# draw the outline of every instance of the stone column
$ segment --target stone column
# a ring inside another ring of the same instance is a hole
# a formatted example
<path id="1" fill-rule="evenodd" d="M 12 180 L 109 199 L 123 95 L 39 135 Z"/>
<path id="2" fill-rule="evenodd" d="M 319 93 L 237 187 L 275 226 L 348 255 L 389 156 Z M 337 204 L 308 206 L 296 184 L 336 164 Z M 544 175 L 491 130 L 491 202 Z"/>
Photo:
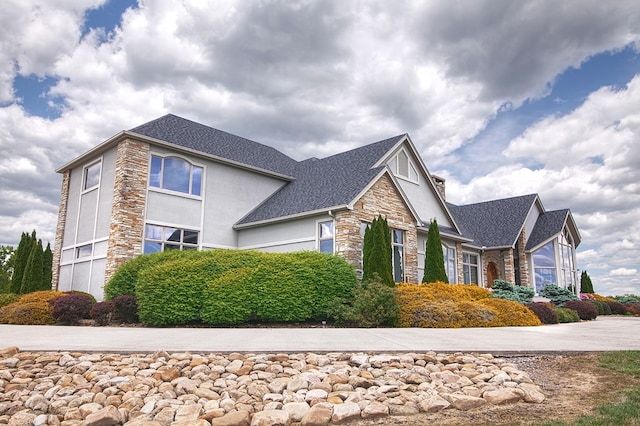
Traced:
<path id="1" fill-rule="evenodd" d="M 146 143 L 125 139 L 118 144 L 116 156 L 114 189 L 105 272 L 105 284 L 109 280 L 118 267 L 133 257 L 142 253 L 142 240 L 144 225 L 144 217 L 149 169 L 150 146 Z"/>
<path id="2" fill-rule="evenodd" d="M 66 226 L 67 208 L 71 170 L 67 170 L 63 173 L 62 178 L 61 193 L 59 205 L 58 219 L 54 243 L 54 248 L 52 262 L 52 279 L 51 288 L 54 290 L 58 289 L 61 256 L 65 226 Z"/>

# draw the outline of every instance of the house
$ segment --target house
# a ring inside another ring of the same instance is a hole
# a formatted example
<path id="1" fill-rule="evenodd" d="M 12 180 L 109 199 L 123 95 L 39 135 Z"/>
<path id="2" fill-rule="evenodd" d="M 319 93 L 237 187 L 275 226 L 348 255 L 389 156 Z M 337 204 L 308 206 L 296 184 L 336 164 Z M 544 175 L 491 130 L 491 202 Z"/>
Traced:
<path id="1" fill-rule="evenodd" d="M 297 161 L 271 147 L 173 115 L 168 115 L 119 133 L 56 170 L 63 178 L 55 245 L 53 287 L 62 290 L 82 290 L 102 299 L 103 287 L 120 265 L 137 255 L 163 250 L 254 249 L 266 251 L 316 250 L 338 254 L 360 269 L 363 234 L 366 224 L 379 214 L 386 217 L 392 231 L 393 273 L 396 282 L 418 282 L 422 279 L 427 231 L 432 218 L 438 221 L 449 282 L 473 283 L 490 288 L 494 279 L 500 278 L 540 290 L 549 282 L 576 289 L 575 249 L 580 242 L 580 234 L 569 210 L 546 211 L 536 194 L 460 206 L 446 202 L 444 179 L 431 175 L 408 134 L 403 134 L 322 159 Z"/>

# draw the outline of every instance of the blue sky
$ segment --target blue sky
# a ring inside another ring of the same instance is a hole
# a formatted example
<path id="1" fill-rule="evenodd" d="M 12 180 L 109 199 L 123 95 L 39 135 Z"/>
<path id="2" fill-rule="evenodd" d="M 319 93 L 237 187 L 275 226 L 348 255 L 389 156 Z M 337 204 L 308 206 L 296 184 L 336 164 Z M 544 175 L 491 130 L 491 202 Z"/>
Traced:
<path id="1" fill-rule="evenodd" d="M 53 243 L 60 185 L 55 169 L 114 134 L 170 112 L 270 145 L 297 159 L 321 157 L 406 132 L 411 136 L 430 171 L 446 178 L 448 201 L 461 204 L 538 192 L 546 209 L 571 208 L 584 240 L 577 253 L 579 268 L 589 271 L 597 291 L 603 294 L 640 293 L 640 142 L 640 8 L 628 0 L 604 4 L 595 0 L 479 1 L 469 3 L 405 1 L 402 8 L 385 1 L 352 2 L 326 1 L 253 3 L 230 0 L 140 1 L 70 0 L 61 5 L 39 0 L 11 1 L 0 19 L 0 147 L 4 154 L 0 161 L 0 244 L 16 244 L 22 231 L 36 229 L 39 235 Z"/>

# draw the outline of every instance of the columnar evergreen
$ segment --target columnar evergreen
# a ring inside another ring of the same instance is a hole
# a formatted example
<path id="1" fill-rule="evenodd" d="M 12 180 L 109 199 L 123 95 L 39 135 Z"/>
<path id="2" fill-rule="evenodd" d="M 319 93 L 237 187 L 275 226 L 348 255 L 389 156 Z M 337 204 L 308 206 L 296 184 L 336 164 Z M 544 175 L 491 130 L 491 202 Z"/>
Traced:
<path id="1" fill-rule="evenodd" d="M 422 282 L 425 283 L 439 282 L 449 283 L 445 268 L 442 246 L 438 226 L 435 217 L 430 224 L 428 232 L 426 245 L 424 273 Z"/>
<path id="2" fill-rule="evenodd" d="M 391 286 L 395 285 L 393 278 L 392 265 L 391 236 L 387 221 L 379 215 L 365 230 L 363 252 L 363 281 L 367 282 L 372 280 L 377 276 L 382 283 Z"/>
<path id="3" fill-rule="evenodd" d="M 37 239 L 35 230 L 30 234 L 23 232 L 21 236 L 20 242 L 13 256 L 13 272 L 9 289 L 9 293 L 22 294 L 42 290 L 47 290 L 51 289 L 52 274 L 52 260 L 53 256 L 51 251 L 50 244 L 47 244 L 47 249 L 43 250 L 42 241 Z"/>
<path id="4" fill-rule="evenodd" d="M 22 280 L 32 247 L 33 247 L 33 241 L 28 233 L 23 232 L 14 256 L 14 269 L 10 289 L 10 293 L 20 294 L 20 290 L 22 285 Z"/>
<path id="5" fill-rule="evenodd" d="M 42 240 L 33 241 L 33 246 L 24 272 L 20 294 L 24 294 L 42 290 L 44 277 L 44 254 L 42 246 Z"/>
<path id="6" fill-rule="evenodd" d="M 594 291 L 592 282 L 590 277 L 587 272 L 588 271 L 582 271 L 581 276 L 581 293 L 595 293 Z"/>
<path id="7" fill-rule="evenodd" d="M 48 242 L 45 251 L 44 249 L 43 266 L 43 277 L 42 290 L 50 290 L 52 281 L 52 272 L 53 254 L 49 243 Z"/>

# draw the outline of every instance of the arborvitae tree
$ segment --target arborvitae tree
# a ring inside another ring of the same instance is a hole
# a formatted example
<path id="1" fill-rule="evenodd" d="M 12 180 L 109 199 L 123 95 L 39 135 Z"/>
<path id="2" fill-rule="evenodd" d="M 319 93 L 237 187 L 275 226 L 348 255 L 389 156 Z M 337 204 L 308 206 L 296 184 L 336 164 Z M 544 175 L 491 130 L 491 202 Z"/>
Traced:
<path id="1" fill-rule="evenodd" d="M 391 249 L 391 238 L 389 229 L 385 219 L 379 216 L 365 229 L 363 253 L 363 281 L 367 282 L 375 279 L 376 275 L 381 282 L 387 285 L 391 286 L 395 285 L 392 272 Z"/>
<path id="2" fill-rule="evenodd" d="M 581 274 L 581 293 L 594 293 L 593 285 L 590 277 L 587 272 L 588 271 L 583 271 Z"/>
<path id="3" fill-rule="evenodd" d="M 36 243 L 34 240 L 32 249 L 25 269 L 20 290 L 20 294 L 24 294 L 42 290 L 44 278 L 43 269 L 44 252 L 42 246 L 42 241 L 38 240 Z"/>
<path id="4" fill-rule="evenodd" d="M 53 254 L 49 243 L 48 242 L 45 251 L 44 249 L 43 266 L 43 277 L 42 290 L 50 290 L 52 281 L 52 268 Z"/>
<path id="5" fill-rule="evenodd" d="M 4 246 L 0 246 L 0 293 L 9 293 L 11 285 L 11 276 L 13 269 L 13 260 L 15 252 L 14 247 L 8 245 Z"/>
<path id="6" fill-rule="evenodd" d="M 14 255 L 14 269 L 9 293 L 20 294 L 24 272 L 33 246 L 33 241 L 28 233 L 23 232 L 19 243 Z"/>
<path id="7" fill-rule="evenodd" d="M 425 283 L 430 283 L 440 281 L 445 283 L 449 283 L 445 268 L 441 241 L 436 219 L 434 218 L 431 222 L 429 228 L 427 238 L 425 256 L 424 276 L 422 282 Z"/>

